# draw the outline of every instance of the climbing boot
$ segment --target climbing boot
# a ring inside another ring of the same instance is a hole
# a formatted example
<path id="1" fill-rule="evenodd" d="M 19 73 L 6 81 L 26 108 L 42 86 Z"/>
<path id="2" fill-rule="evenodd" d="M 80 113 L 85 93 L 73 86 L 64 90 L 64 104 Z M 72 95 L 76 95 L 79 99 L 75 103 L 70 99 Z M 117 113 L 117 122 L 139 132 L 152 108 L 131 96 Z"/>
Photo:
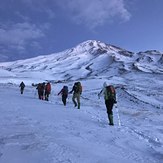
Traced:
<path id="1" fill-rule="evenodd" d="M 77 104 L 75 100 L 73 100 L 74 106 L 75 108 L 77 105 Z"/>
<path id="2" fill-rule="evenodd" d="M 80 109 L 80 103 L 78 103 L 78 109 Z"/>
<path id="3" fill-rule="evenodd" d="M 114 125 L 113 120 L 113 116 L 114 115 L 110 114 L 108 116 L 109 121 L 109 125 Z"/>

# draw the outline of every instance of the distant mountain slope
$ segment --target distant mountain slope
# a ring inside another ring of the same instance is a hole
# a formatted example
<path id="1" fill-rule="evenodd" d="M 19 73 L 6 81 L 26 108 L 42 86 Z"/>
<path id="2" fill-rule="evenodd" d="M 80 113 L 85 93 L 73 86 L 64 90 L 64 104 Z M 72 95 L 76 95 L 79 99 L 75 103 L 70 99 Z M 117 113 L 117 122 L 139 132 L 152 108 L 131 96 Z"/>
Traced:
<path id="1" fill-rule="evenodd" d="M 89 40 L 82 43 L 73 48 L 64 51 L 59 53 L 55 53 L 50 55 L 42 56 L 37 57 L 23 60 L 20 60 L 12 62 L 0 63 L 0 67 L 4 70 L 14 74 L 18 77 L 25 76 L 29 78 L 34 78 L 50 80 L 75 80 L 83 78 L 93 77 L 98 76 L 98 77 L 103 76 L 118 76 L 126 73 L 132 72 L 139 71 L 151 73 L 158 73 L 163 74 L 163 54 L 157 51 L 149 51 L 137 53 L 134 53 L 118 47 L 111 45 L 106 44 L 99 41 L 93 40 Z"/>

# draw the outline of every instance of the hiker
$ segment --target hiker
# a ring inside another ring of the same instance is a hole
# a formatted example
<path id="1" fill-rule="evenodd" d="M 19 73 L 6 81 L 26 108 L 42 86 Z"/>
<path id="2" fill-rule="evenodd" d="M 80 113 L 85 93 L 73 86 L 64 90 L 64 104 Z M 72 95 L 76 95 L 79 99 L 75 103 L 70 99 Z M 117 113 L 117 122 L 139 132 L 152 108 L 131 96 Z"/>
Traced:
<path id="1" fill-rule="evenodd" d="M 117 104 L 116 99 L 116 95 L 115 88 L 111 85 L 107 86 L 106 82 L 104 82 L 103 87 L 103 88 L 98 95 L 99 99 L 102 94 L 104 97 L 105 103 L 107 110 L 108 117 L 109 123 L 109 125 L 114 125 L 113 120 L 113 110 L 112 112 L 113 106 L 116 102 Z"/>
<path id="2" fill-rule="evenodd" d="M 75 108 L 77 106 L 78 109 L 80 109 L 80 98 L 82 91 L 82 87 L 80 82 L 75 82 L 73 87 L 71 91 L 68 93 L 72 93 L 73 91 L 73 95 L 72 100 L 74 104 Z M 77 99 L 77 103 L 76 100 L 75 99 Z"/>
<path id="3" fill-rule="evenodd" d="M 22 81 L 19 86 L 20 87 L 20 91 L 22 95 L 23 94 L 25 86 L 24 82 Z"/>
<path id="4" fill-rule="evenodd" d="M 45 86 L 45 100 L 48 101 L 49 101 L 49 96 L 51 92 L 51 85 L 49 81 Z"/>
<path id="5" fill-rule="evenodd" d="M 104 96 L 104 94 L 107 84 L 105 81 L 103 84 L 103 87 L 101 91 L 100 92 L 99 94 L 98 92 L 98 97 L 100 100 L 100 96 Z"/>
<path id="6" fill-rule="evenodd" d="M 45 99 L 43 97 L 44 93 L 45 83 L 40 83 L 38 84 L 36 89 L 38 90 L 38 96 L 40 100 L 41 100 Z"/>
<path id="7" fill-rule="evenodd" d="M 62 101 L 64 105 L 65 106 L 66 106 L 66 102 L 68 95 L 68 86 L 63 86 L 63 87 L 59 93 L 57 94 L 60 95 L 61 93 L 62 97 Z"/>

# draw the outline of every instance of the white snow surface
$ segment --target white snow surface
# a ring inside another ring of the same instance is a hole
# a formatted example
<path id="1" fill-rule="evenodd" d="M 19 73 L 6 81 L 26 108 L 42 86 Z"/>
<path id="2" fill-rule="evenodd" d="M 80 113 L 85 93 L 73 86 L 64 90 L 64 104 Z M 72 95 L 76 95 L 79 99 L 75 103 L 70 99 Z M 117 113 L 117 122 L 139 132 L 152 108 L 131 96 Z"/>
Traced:
<path id="1" fill-rule="evenodd" d="M 162 54 L 155 51 L 149 51 L 142 53 L 134 54 L 119 48 L 95 41 L 88 41 L 63 52 L 35 58 L 5 63 L 0 63 L 0 155 L 0 163 L 122 163 L 163 163 L 163 83 L 162 58 Z M 109 126 L 106 110 L 103 98 L 98 99 L 97 95 L 102 88 L 104 81 L 108 84 L 112 84 L 116 87 L 117 97 L 117 103 L 114 107 L 113 111 L 114 119 L 114 126 Z M 81 97 L 81 109 L 74 108 L 72 101 L 72 94 L 69 94 L 66 107 L 62 105 L 61 96 L 56 95 L 64 85 L 68 85 L 70 91 L 75 81 L 81 81 L 83 89 Z M 52 85 L 52 90 L 49 101 L 39 100 L 37 94 L 36 87 L 32 87 L 31 84 L 49 80 Z M 26 85 L 23 96 L 20 94 L 19 85 L 22 80 Z M 151 54 L 153 59 L 147 59 Z"/>

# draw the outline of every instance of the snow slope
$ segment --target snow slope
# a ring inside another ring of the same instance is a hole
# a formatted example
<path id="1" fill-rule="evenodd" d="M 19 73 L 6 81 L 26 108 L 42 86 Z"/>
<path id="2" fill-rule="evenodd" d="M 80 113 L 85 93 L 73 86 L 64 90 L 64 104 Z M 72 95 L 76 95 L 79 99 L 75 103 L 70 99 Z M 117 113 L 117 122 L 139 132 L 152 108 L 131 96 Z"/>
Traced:
<path id="1" fill-rule="evenodd" d="M 162 163 L 163 159 L 163 80 L 162 53 L 155 51 L 148 51 L 135 54 L 120 48 L 102 43 L 98 41 L 89 40 L 63 52 L 19 61 L 0 63 L 0 122 L 1 131 L 0 134 L 0 163 L 84 163 L 119 163 L 123 162 L 128 163 Z M 114 108 L 114 120 L 115 126 L 109 126 L 103 98 L 98 99 L 97 95 L 101 89 L 104 81 L 110 84 L 115 85 L 117 94 L 117 104 Z M 64 85 L 68 85 L 70 91 L 74 83 L 77 79 L 81 81 L 83 88 L 83 92 L 81 98 L 81 110 L 73 108 L 72 97 L 70 93 L 68 101 L 66 108 L 62 105 L 61 98 L 57 94 Z M 47 81 L 51 81 L 52 87 L 52 91 L 49 102 L 38 100 L 36 88 L 31 86 L 32 83 Z M 24 94 L 20 95 L 19 84 L 23 80 L 26 85 Z"/>
<path id="2" fill-rule="evenodd" d="M 108 125 L 107 117 L 103 99 L 98 100 L 96 94 L 96 88 L 98 91 L 98 86 L 93 90 L 90 89 L 91 85 L 95 81 L 82 81 L 85 88 L 85 93 L 83 93 L 81 100 L 82 105 L 80 110 L 73 108 L 73 105 L 71 101 L 71 95 L 69 95 L 68 103 L 66 107 L 63 106 L 61 102 L 61 97 L 57 96 L 56 94 L 63 84 L 58 84 L 53 86 L 53 92 L 50 98 L 50 102 L 42 101 L 38 100 L 36 95 L 35 88 L 31 87 L 26 88 L 23 95 L 20 94 L 18 87 L 7 85 L 1 85 L 0 90 L 4 95 L 0 94 L 1 102 L 0 101 L 1 110 L 0 119 L 1 123 L 0 146 L 0 162 L 5 163 L 56 163 L 62 162 L 83 163 L 103 163 L 107 162 L 116 163 L 122 162 L 129 163 L 139 162 L 146 163 L 161 163 L 163 158 L 163 127 L 163 121 L 162 110 L 154 108 L 153 112 L 153 106 L 151 105 L 135 99 L 123 90 L 118 89 L 118 96 L 121 100 L 116 108 L 114 108 L 114 118 L 115 126 L 113 127 Z M 117 108 L 119 111 L 119 120 L 117 114 Z"/>

